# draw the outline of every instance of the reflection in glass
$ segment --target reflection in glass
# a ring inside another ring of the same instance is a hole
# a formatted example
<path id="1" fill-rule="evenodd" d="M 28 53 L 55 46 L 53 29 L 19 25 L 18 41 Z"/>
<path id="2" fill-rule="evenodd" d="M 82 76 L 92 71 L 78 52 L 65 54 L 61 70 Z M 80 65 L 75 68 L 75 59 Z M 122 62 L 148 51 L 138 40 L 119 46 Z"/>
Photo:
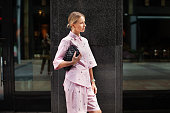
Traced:
<path id="1" fill-rule="evenodd" d="M 50 73 L 50 41 L 48 33 L 46 33 L 46 30 L 42 30 L 42 32 L 43 36 L 42 34 L 43 39 L 42 40 L 42 45 L 41 43 L 42 47 L 42 61 L 40 74 L 42 74 L 44 70 L 44 67 L 47 60 L 48 64 L 47 69 L 49 75 Z"/>
<path id="2" fill-rule="evenodd" d="M 29 2 L 29 0 L 25 0 L 22 4 L 17 4 L 20 5 L 19 8 L 16 9 L 21 11 L 21 13 L 16 12 L 17 17 L 24 21 L 17 21 L 16 25 L 20 26 L 16 28 L 16 37 L 14 41 L 14 60 L 15 68 L 14 66 L 15 72 L 15 91 L 49 91 L 51 90 L 50 69 L 50 45 L 49 26 L 49 22 L 50 24 L 49 17 L 49 1 L 47 1 L 43 3 L 43 8 L 41 2 L 35 1 Z M 48 7 L 45 5 L 44 7 L 44 3 L 48 5 Z M 41 9 L 41 13 L 39 12 Z M 21 47 L 21 49 L 18 48 Z M 23 30 L 22 32 L 20 31 Z"/>
<path id="3" fill-rule="evenodd" d="M 41 46 L 41 50 L 37 50 L 37 51 L 41 51 L 41 53 L 35 53 L 33 58 L 27 59 L 22 59 L 20 64 L 15 63 L 15 83 L 16 91 L 50 91 L 50 55 L 50 39 L 48 34 L 43 35 L 43 31 L 40 36 L 39 34 L 39 38 L 42 40 L 39 40 L 40 45 L 34 45 L 37 46 Z M 28 50 L 27 52 L 29 52 Z"/>
<path id="4" fill-rule="evenodd" d="M 4 99 L 4 95 L 3 84 L 2 79 L 3 81 L 3 71 L 2 58 L 2 48 L 0 46 L 0 100 L 3 100 Z"/>
<path id="5" fill-rule="evenodd" d="M 164 0 L 160 1 L 152 0 L 146 0 L 142 1 L 138 0 L 134 0 L 134 2 L 126 1 L 124 3 L 123 32 L 123 69 L 123 76 L 124 80 L 123 82 L 124 86 L 123 89 L 126 90 L 169 90 L 170 88 L 170 52 L 170 36 L 169 32 L 170 26 L 170 16 L 165 16 L 167 11 L 161 12 L 162 9 L 167 6 L 168 6 L 169 2 Z M 153 16 L 151 7 L 155 7 L 156 9 L 160 11 L 160 12 L 155 13 L 154 15 L 162 15 L 160 16 Z M 132 13 L 129 14 L 130 9 Z M 140 16 L 142 15 L 147 15 L 145 16 Z M 140 10 L 138 9 L 140 6 Z M 128 7 L 131 6 L 133 7 Z"/>

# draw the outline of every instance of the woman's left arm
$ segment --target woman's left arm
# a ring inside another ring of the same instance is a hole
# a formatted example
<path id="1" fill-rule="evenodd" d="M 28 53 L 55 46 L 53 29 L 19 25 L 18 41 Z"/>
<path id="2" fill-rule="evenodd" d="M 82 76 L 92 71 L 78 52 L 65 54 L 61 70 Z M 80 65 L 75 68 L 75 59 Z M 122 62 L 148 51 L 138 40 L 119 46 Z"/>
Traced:
<path id="1" fill-rule="evenodd" d="M 93 73 L 93 69 L 91 68 L 89 68 L 90 77 L 91 81 L 92 89 L 93 90 L 96 95 L 97 93 L 97 89 L 94 79 Z"/>

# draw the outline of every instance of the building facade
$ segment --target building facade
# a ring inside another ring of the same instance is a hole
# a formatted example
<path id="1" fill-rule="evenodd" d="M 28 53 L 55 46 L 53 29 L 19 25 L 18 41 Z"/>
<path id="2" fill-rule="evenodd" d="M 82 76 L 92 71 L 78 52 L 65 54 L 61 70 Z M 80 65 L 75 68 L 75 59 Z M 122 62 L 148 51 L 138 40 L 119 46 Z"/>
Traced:
<path id="1" fill-rule="evenodd" d="M 64 70 L 53 71 L 52 63 L 60 40 L 69 33 L 69 29 L 66 28 L 68 15 L 73 11 L 81 11 L 86 17 L 87 30 L 81 35 L 87 38 L 98 65 L 94 70 L 98 92 L 98 100 L 103 112 L 110 113 L 121 113 L 130 110 L 149 110 L 156 109 L 169 110 L 169 97 L 169 66 L 170 48 L 169 44 L 170 40 L 169 32 L 170 14 L 170 0 L 115 0 L 105 1 L 97 0 L 89 1 L 77 0 L 75 1 L 61 0 L 2 0 L 0 2 L 0 82 L 0 110 L 29 111 L 50 111 L 54 113 L 65 113 L 66 111 L 64 92 L 62 85 L 64 78 Z"/>
<path id="2" fill-rule="evenodd" d="M 98 100 L 103 112 L 111 113 L 113 112 L 118 113 L 122 113 L 122 61 L 121 57 L 122 51 L 122 36 L 123 20 L 122 16 L 123 8 L 122 1 L 113 0 L 109 2 L 97 0 L 91 1 L 87 1 L 79 0 L 75 1 L 59 0 L 12 0 L 0 0 L 0 31 L 1 35 L 0 40 L 1 70 L 0 105 L 0 110 L 29 111 L 50 111 L 54 113 L 64 113 L 66 112 L 64 91 L 62 85 L 64 77 L 64 70 L 55 71 L 53 70 L 52 61 L 57 50 L 58 45 L 61 39 L 69 33 L 69 29 L 66 28 L 68 15 L 73 11 L 79 11 L 86 15 L 87 31 L 81 35 L 87 37 L 95 57 L 98 63 L 98 67 L 94 69 L 94 73 L 96 73 L 96 83 L 98 87 Z"/>

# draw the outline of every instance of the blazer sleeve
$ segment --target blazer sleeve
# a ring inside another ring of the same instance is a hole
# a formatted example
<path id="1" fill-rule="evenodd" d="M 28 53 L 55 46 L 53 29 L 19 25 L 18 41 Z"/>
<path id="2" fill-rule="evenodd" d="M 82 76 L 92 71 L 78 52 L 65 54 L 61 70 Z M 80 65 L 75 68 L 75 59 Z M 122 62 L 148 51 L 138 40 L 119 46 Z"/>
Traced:
<path id="1" fill-rule="evenodd" d="M 55 57 L 53 61 L 54 70 L 58 70 L 58 66 L 63 60 L 64 62 L 63 58 L 69 46 L 70 45 L 68 40 L 62 39 L 58 47 L 58 49 L 56 53 Z"/>

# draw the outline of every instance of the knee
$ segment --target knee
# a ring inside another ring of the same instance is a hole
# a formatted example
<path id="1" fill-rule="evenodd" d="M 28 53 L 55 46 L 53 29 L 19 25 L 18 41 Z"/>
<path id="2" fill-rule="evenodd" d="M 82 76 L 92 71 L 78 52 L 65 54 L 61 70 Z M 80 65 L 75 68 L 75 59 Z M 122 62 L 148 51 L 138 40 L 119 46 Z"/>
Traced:
<path id="1" fill-rule="evenodd" d="M 102 111 L 100 110 L 96 110 L 98 111 L 92 111 L 88 113 L 102 113 Z"/>

